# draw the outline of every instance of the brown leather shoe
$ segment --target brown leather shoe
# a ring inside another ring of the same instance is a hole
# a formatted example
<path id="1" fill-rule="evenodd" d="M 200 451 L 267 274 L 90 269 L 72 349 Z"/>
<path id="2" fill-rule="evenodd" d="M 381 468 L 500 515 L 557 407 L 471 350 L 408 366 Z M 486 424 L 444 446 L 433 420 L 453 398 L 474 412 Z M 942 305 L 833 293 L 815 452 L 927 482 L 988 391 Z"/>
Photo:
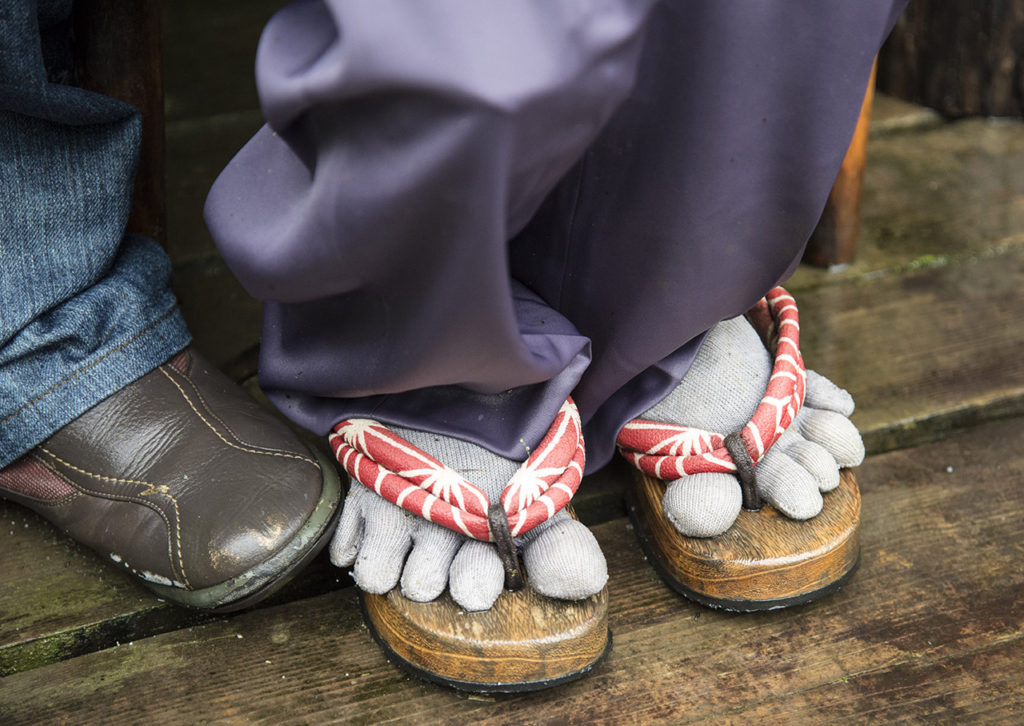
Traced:
<path id="1" fill-rule="evenodd" d="M 192 349 L 187 349 L 134 383 L 106 399 L 0 472 L 0 495 L 23 504 L 42 515 L 76 539 L 131 571 L 162 597 L 186 606 L 224 611 L 246 607 L 268 595 L 321 549 L 332 529 L 342 493 L 337 470 Z"/>

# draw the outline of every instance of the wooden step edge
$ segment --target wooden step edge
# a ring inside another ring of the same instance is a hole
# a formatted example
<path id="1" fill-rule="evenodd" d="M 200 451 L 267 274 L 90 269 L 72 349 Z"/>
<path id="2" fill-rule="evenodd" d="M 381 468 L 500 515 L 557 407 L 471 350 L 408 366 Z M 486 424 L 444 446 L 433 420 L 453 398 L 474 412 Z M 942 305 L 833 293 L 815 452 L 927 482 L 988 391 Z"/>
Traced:
<path id="1" fill-rule="evenodd" d="M 965 404 L 952 409 L 930 412 L 920 417 L 904 419 L 860 428 L 867 456 L 873 456 L 892 451 L 913 448 L 939 441 L 958 431 L 969 429 L 988 423 L 1010 418 L 1024 416 L 1024 390 L 995 396 L 985 401 Z"/>

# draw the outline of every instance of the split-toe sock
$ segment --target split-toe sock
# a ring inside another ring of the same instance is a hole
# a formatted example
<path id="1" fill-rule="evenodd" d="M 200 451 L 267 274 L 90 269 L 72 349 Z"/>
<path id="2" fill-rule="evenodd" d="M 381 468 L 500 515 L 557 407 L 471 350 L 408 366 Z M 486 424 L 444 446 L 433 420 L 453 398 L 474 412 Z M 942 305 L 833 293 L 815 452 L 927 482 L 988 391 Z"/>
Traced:
<path id="1" fill-rule="evenodd" d="M 865 455 L 861 437 L 849 418 L 855 408 L 850 394 L 814 371 L 808 371 L 804 405 L 794 422 L 756 466 L 759 494 L 788 518 L 806 520 L 820 513 L 823 503 L 822 494 L 839 485 L 839 468 L 858 465 Z M 643 419 L 689 426 L 725 434 L 740 431 L 750 419 L 761 400 L 771 375 L 773 362 L 755 330 L 742 316 L 721 322 L 709 332 L 684 380 L 663 400 L 641 415 Z M 707 538 L 723 533 L 733 524 L 742 506 L 741 490 L 735 477 L 729 474 L 703 473 L 669 482 L 663 501 L 665 515 L 682 535 Z"/>
<path id="2" fill-rule="evenodd" d="M 412 514 L 386 500 L 356 481 L 352 483 L 330 551 L 333 564 L 351 569 L 357 585 L 366 592 L 384 594 L 399 584 L 404 597 L 424 603 L 440 596 L 447 586 L 454 601 L 466 611 L 488 610 L 504 588 L 504 569 L 493 544 L 474 540 Z M 527 585 L 545 596 L 563 599 L 583 599 L 601 591 L 608 579 L 606 562 L 591 531 L 563 511 L 515 540 L 526 573 Z M 522 463 L 499 456 L 477 445 L 440 435 L 393 426 L 392 431 L 445 464 L 449 468 L 476 485 L 495 503 Z"/>

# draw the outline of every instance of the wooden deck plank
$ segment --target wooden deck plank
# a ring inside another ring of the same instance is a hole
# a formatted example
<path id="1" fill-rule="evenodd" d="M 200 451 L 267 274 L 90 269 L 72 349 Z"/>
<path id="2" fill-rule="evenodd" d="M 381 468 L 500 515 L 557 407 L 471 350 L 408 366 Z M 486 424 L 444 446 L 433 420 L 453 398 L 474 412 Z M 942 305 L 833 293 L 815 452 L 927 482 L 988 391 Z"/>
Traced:
<path id="1" fill-rule="evenodd" d="M 807 693 L 788 694 L 783 698 L 772 698 L 742 712 L 742 720 L 751 723 L 794 723 L 810 720 L 825 723 L 849 722 L 866 723 L 889 723 L 912 716 L 914 722 L 969 723 L 1020 722 L 1024 717 L 1024 701 L 1020 693 L 1022 676 L 1020 666 L 1024 653 L 1024 641 L 1015 638 L 1006 642 L 996 642 L 976 650 L 926 663 L 906 662 L 874 672 L 859 674 L 854 678 L 823 685 Z"/>
<path id="2" fill-rule="evenodd" d="M 141 721 L 171 714 L 177 720 L 295 723 L 335 719 L 356 723 L 449 719 L 487 722 L 603 722 L 630 718 L 637 721 L 758 720 L 772 722 L 863 715 L 879 719 L 966 714 L 1009 717 L 1024 708 L 1019 660 L 1024 622 L 1024 487 L 1024 419 L 1011 419 L 954 435 L 944 442 L 874 457 L 859 470 L 864 506 L 864 548 L 862 568 L 845 590 L 820 602 L 792 610 L 751 615 L 722 614 L 690 604 L 665 588 L 645 565 L 624 519 L 595 528 L 610 561 L 614 649 L 609 659 L 584 681 L 539 694 L 477 699 L 406 678 L 386 662 L 361 622 L 354 590 L 346 589 L 147 639 L 9 677 L 1 684 L 5 724 L 73 717 L 77 723 Z"/>
<path id="3" fill-rule="evenodd" d="M 119 642 L 127 642 L 213 620 L 216 616 L 171 605 L 156 597 L 131 576 L 83 546 L 76 544 L 40 517 L 19 505 L 0 500 L 0 535 L 7 539 L 0 560 L 0 677 L 111 647 Z M 266 602 L 265 607 L 351 586 L 349 575 L 331 565 L 324 552 L 293 581 Z"/>
<path id="4" fill-rule="evenodd" d="M 3 575 L 0 587 L 0 675 L 11 667 L 5 660 L 4 651 L 17 643 L 28 643 L 43 635 L 62 634 L 71 629 L 78 631 L 98 623 L 116 621 L 128 615 L 136 615 L 159 607 L 160 603 L 123 573 L 103 561 L 83 547 L 77 546 L 40 518 L 17 504 L 0 501 L 0 521 L 5 542 L 1 557 Z M 63 636 L 46 646 L 39 644 L 40 653 L 32 655 L 27 651 L 21 655 L 32 665 L 47 661 L 55 648 L 68 647 L 75 653 L 68 640 L 88 639 L 90 635 L 80 632 L 70 636 Z"/>
<path id="5" fill-rule="evenodd" d="M 1024 247 L 1016 246 L 958 264 L 899 274 L 850 280 L 795 293 L 801 312 L 801 345 L 807 364 L 851 391 L 858 405 L 852 419 L 862 431 L 869 451 L 876 452 L 932 440 L 959 426 L 972 425 L 985 418 L 1024 414 L 1024 265 Z"/>

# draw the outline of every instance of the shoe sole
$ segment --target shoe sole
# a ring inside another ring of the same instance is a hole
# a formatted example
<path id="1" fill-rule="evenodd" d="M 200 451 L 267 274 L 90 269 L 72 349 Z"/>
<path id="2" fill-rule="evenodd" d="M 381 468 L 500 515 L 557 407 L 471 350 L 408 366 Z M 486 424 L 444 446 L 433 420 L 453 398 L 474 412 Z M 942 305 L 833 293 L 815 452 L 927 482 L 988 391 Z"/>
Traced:
<path id="1" fill-rule="evenodd" d="M 286 583 L 317 555 L 327 543 L 340 510 L 342 491 L 339 473 L 334 463 L 310 447 L 310 452 L 317 460 L 323 473 L 321 496 L 312 514 L 287 544 L 266 560 L 247 571 L 219 584 L 195 590 L 189 590 L 148 582 L 143 583 L 162 598 L 182 606 L 220 613 L 243 609 L 254 605 L 271 595 Z"/>

